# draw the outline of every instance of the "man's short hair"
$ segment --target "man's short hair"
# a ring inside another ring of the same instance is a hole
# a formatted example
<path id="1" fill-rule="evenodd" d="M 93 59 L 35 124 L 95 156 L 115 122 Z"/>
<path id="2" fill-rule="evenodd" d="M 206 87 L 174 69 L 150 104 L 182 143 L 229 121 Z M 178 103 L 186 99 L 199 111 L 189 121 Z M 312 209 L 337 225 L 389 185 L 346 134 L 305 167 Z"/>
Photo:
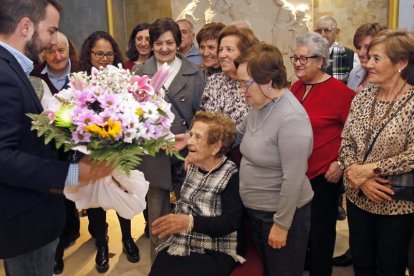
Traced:
<path id="1" fill-rule="evenodd" d="M 46 8 L 50 3 L 54 7 L 59 11 L 62 9 L 62 5 L 56 0 L 2 0 L 0 6 L 0 34 L 8 35 L 14 32 L 20 20 L 25 17 L 29 18 L 36 26 L 45 16 Z"/>
<path id="2" fill-rule="evenodd" d="M 338 28 L 338 25 L 336 19 L 330 16 L 323 16 L 319 18 L 317 22 L 317 23 L 321 21 L 330 21 L 332 24 L 332 28 Z"/>
<path id="3" fill-rule="evenodd" d="M 192 32 L 194 32 L 194 26 L 192 22 L 190 20 L 186 19 L 180 19 L 175 22 L 178 24 L 181 22 L 185 22 L 188 23 Z"/>

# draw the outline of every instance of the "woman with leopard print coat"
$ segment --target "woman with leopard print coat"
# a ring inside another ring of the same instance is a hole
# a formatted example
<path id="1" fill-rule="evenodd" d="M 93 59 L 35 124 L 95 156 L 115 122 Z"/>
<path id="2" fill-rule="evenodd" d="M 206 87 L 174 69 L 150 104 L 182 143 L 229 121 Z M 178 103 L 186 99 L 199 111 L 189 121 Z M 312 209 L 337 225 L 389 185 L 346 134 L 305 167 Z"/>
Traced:
<path id="1" fill-rule="evenodd" d="M 384 30 L 374 37 L 369 47 L 368 76 L 368 81 L 374 85 L 365 89 L 354 98 L 349 115 L 342 134 L 342 143 L 340 151 L 341 158 L 346 167 L 345 178 L 351 251 L 354 261 L 355 276 L 384 275 L 405 275 L 408 258 L 408 247 L 409 241 L 413 234 L 414 222 L 414 201 L 398 199 L 390 184 L 389 176 L 412 172 L 414 167 L 414 87 L 406 81 L 414 74 L 414 36 L 404 31 Z"/>

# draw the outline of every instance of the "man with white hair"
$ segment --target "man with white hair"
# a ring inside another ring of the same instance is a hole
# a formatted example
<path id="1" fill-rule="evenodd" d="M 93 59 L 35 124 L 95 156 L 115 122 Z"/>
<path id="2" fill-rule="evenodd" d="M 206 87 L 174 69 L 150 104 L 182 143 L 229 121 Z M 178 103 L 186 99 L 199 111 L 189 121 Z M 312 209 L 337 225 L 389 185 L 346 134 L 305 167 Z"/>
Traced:
<path id="1" fill-rule="evenodd" d="M 197 65 L 201 65 L 201 57 L 199 51 L 195 45 L 194 45 L 193 41 L 195 37 L 194 28 L 193 24 L 189 20 L 185 19 L 181 19 L 176 21 L 176 22 L 179 26 L 181 33 L 181 43 L 179 46 L 178 52 L 189 60 Z"/>
<path id="2" fill-rule="evenodd" d="M 344 46 L 336 41 L 340 33 L 337 22 L 333 17 L 327 16 L 321 16 L 318 20 L 314 31 L 322 35 L 328 41 L 330 54 L 329 58 L 330 64 L 326 71 L 330 75 L 337 79 L 343 81 L 346 85 L 351 69 L 359 62 L 357 57 L 352 50 Z"/>
<path id="3" fill-rule="evenodd" d="M 69 42 L 66 36 L 62 32 L 57 32 L 57 43 L 52 45 L 43 51 L 43 58 L 45 62 L 35 67 L 31 74 L 33 76 L 39 77 L 45 81 L 52 94 L 55 94 L 61 90 L 68 88 L 69 80 L 68 75 L 73 72 L 77 72 L 77 60 L 70 59 L 70 56 L 75 54 L 70 52 Z M 80 235 L 80 226 L 79 215 L 74 202 L 65 198 L 66 219 L 63 231 L 60 236 L 55 255 L 54 274 L 59 274 L 63 272 L 64 266 L 63 257 L 64 253 L 64 249 L 73 244 Z M 68 159 L 68 155 L 61 157 L 67 160 Z"/>

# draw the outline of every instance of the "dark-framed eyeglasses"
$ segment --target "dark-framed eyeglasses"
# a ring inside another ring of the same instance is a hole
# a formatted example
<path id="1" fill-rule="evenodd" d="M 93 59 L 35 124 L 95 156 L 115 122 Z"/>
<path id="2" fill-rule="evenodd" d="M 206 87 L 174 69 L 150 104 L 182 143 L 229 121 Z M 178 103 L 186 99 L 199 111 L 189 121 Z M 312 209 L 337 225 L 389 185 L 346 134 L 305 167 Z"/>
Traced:
<path id="1" fill-rule="evenodd" d="M 96 52 L 92 51 L 90 52 L 94 54 L 96 58 L 101 59 L 105 57 L 108 57 L 106 58 L 110 59 L 114 58 L 115 55 L 114 52 L 100 52 L 102 51 Z"/>
<path id="2" fill-rule="evenodd" d="M 293 65 L 294 64 L 299 60 L 300 64 L 302 65 L 306 65 L 308 63 L 308 59 L 313 58 L 318 58 L 317 54 L 312 56 L 291 56 L 290 59 Z"/>
<path id="3" fill-rule="evenodd" d="M 240 85 L 242 89 L 246 90 L 250 87 L 252 86 L 252 85 L 255 81 L 252 79 L 248 81 L 247 82 L 239 80 Z"/>
<path id="4" fill-rule="evenodd" d="M 332 31 L 336 29 L 337 28 L 318 28 L 314 30 L 315 32 L 321 34 L 323 33 L 328 34 L 332 32 Z"/>

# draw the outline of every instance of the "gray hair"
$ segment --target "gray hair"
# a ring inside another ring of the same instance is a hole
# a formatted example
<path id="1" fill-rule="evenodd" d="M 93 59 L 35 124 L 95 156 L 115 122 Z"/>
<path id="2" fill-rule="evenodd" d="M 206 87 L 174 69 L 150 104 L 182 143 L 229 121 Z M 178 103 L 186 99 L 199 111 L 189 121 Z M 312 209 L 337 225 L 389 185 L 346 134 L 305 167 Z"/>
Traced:
<path id="1" fill-rule="evenodd" d="M 177 24 L 181 22 L 185 22 L 189 24 L 187 25 L 189 25 L 192 32 L 194 33 L 194 26 L 192 22 L 190 20 L 183 18 L 184 19 L 180 19 L 176 21 Z"/>
<path id="2" fill-rule="evenodd" d="M 335 20 L 336 19 L 330 16 L 323 16 L 319 18 L 316 25 L 321 21 L 330 21 L 332 23 L 332 27 L 336 29 L 338 26 L 337 21 Z"/>
<path id="3" fill-rule="evenodd" d="M 311 51 L 311 55 L 314 55 L 323 58 L 323 69 L 326 69 L 329 65 L 329 50 L 328 41 L 321 35 L 315 32 L 309 32 L 297 37 L 296 40 L 296 47 L 300 47 L 304 46 L 309 48 Z"/>

